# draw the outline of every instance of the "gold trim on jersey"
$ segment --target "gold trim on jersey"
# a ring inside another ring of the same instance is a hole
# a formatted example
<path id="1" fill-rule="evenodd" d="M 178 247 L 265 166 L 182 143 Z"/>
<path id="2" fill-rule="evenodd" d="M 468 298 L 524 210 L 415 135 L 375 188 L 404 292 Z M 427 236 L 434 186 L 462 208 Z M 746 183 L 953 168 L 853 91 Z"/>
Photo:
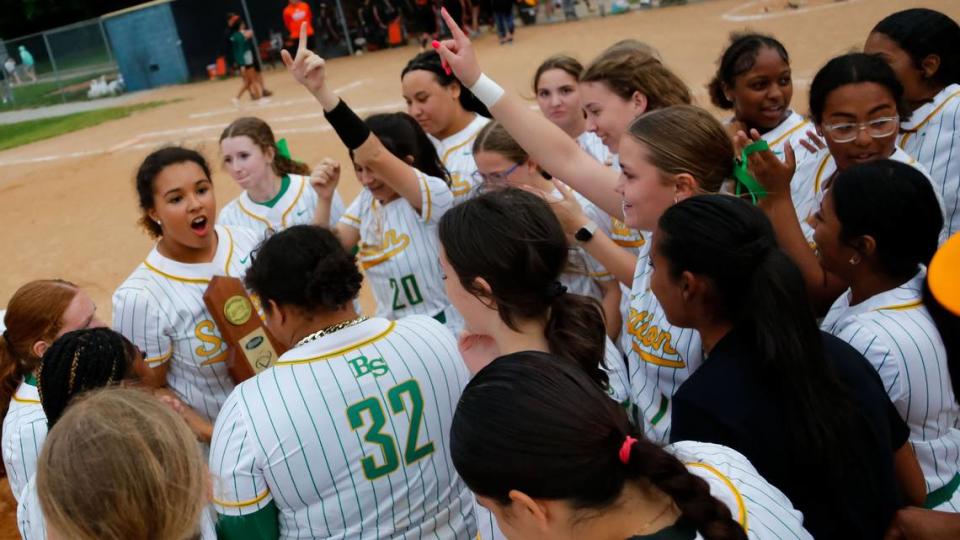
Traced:
<path id="1" fill-rule="evenodd" d="M 212 278 L 187 278 L 167 273 L 150 264 L 146 259 L 142 262 L 148 269 L 166 278 L 181 282 L 201 284 L 210 282 Z M 234 243 L 232 235 L 227 227 L 222 228 L 227 234 L 229 245 L 229 249 L 224 269 L 225 275 L 230 276 L 229 268 L 234 249 Z"/>
<path id="2" fill-rule="evenodd" d="M 805 126 L 811 122 L 807 119 L 804 119 L 801 123 L 796 126 L 792 128 L 782 135 L 774 140 L 767 143 L 770 147 L 775 146 L 783 141 L 799 129 Z"/>
<path id="3" fill-rule="evenodd" d="M 887 306 L 874 309 L 873 311 L 883 311 L 890 310 L 901 311 L 913 309 L 923 305 L 922 299 L 900 304 Z"/>
<path id="4" fill-rule="evenodd" d="M 902 138 L 899 145 L 902 150 L 903 148 L 910 137 L 922 128 L 954 98 L 960 96 L 960 91 L 957 91 L 949 96 L 923 120 L 909 131 L 906 132 Z"/>
<path id="5" fill-rule="evenodd" d="M 173 347 L 165 353 L 164 353 L 159 356 L 151 358 L 144 358 L 143 362 L 147 364 L 153 364 L 165 362 L 167 360 L 173 355 Z"/>
<path id="6" fill-rule="evenodd" d="M 40 400 L 27 399 L 18 397 L 16 394 L 12 396 L 12 400 L 19 403 L 30 404 L 41 404 Z"/>
<path id="7" fill-rule="evenodd" d="M 342 218 L 344 218 L 350 221 L 354 222 L 359 225 L 361 222 L 360 218 L 357 217 L 349 214 L 344 213 L 343 215 L 342 213 Z"/>
<path id="8" fill-rule="evenodd" d="M 186 278 L 177 276 L 164 272 L 153 266 L 148 262 L 144 260 L 144 265 L 149 269 L 158 274 L 169 279 L 182 282 L 189 283 L 209 283 L 211 279 L 207 278 Z"/>
<path id="9" fill-rule="evenodd" d="M 286 220 L 290 212 L 294 209 L 302 195 L 306 186 L 307 182 L 301 179 L 301 183 L 300 188 L 296 196 L 293 201 L 288 208 L 284 212 L 281 217 L 281 228 L 287 228 Z"/>
<path id="10" fill-rule="evenodd" d="M 243 206 L 242 201 L 238 200 L 237 203 L 242 212 L 246 214 L 250 217 L 258 221 L 263 223 L 269 230 L 273 230 L 272 224 L 266 219 L 262 217 L 255 214 L 247 209 Z"/>
<path id="11" fill-rule="evenodd" d="M 346 353 L 370 344 L 384 338 L 395 329 L 396 321 L 390 321 L 388 327 L 380 333 L 362 341 L 342 347 L 338 349 L 323 354 L 319 356 L 298 360 L 278 360 L 274 366 L 285 365 L 294 365 L 326 360 L 335 357 L 340 356 Z"/>
<path id="12" fill-rule="evenodd" d="M 611 228 L 610 235 L 615 244 L 621 247 L 628 248 L 638 248 L 644 246 L 646 241 L 641 232 L 632 230 L 624 223 L 616 218 L 611 216 Z"/>
<path id="13" fill-rule="evenodd" d="M 814 191 L 814 195 L 820 192 L 821 177 L 826 166 L 830 161 L 833 155 L 828 153 L 818 167 L 815 177 Z"/>
<path id="14" fill-rule="evenodd" d="M 453 196 L 458 197 L 467 194 L 472 188 L 468 180 L 461 181 L 461 172 L 449 171 L 451 178 L 451 189 Z M 451 153 L 474 141 L 479 134 L 479 130 L 465 141 L 446 150 L 441 158 L 442 163 L 447 167 L 447 160 Z"/>
<path id="15" fill-rule="evenodd" d="M 269 488 L 263 492 L 263 493 L 252 499 L 236 502 L 227 502 L 213 497 L 214 504 L 225 507 L 232 508 L 239 508 L 253 505 L 258 503 L 264 499 L 270 494 Z"/>
<path id="16" fill-rule="evenodd" d="M 738 521 L 744 530 L 744 532 L 748 532 L 748 517 L 743 498 L 740 492 L 728 477 L 714 467 L 708 464 L 699 462 L 689 462 L 684 464 L 689 467 L 697 467 L 702 468 L 712 473 L 725 483 L 734 495 L 738 508 Z"/>
<path id="17" fill-rule="evenodd" d="M 432 214 L 432 201 L 431 194 L 428 183 L 426 177 L 422 175 L 418 175 L 418 179 L 422 182 L 426 196 L 426 200 L 424 201 L 426 206 L 425 212 L 422 212 L 424 222 L 429 222 L 430 218 Z"/>

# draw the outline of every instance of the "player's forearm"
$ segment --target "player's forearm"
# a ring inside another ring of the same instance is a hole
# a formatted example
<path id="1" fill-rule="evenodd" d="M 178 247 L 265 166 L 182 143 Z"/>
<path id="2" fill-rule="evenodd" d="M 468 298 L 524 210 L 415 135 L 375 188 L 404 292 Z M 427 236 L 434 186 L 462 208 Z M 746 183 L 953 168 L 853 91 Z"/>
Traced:
<path id="1" fill-rule="evenodd" d="M 603 292 L 601 303 L 605 318 L 605 325 L 608 337 L 612 340 L 616 340 L 621 330 L 622 322 L 622 317 L 620 310 L 621 290 L 620 292 L 619 282 L 614 280 L 605 282 L 601 285 Z"/>
<path id="2" fill-rule="evenodd" d="M 326 228 L 331 228 L 330 219 L 332 201 L 324 199 L 323 197 L 319 197 L 314 216 L 313 224 Z"/>
<path id="3" fill-rule="evenodd" d="M 489 109 L 493 115 L 529 155 L 536 162 L 553 176 L 561 179 L 572 188 L 609 214 L 615 216 L 622 215 L 622 199 L 616 192 L 617 172 L 599 163 L 581 149 L 573 139 L 542 115 L 533 111 L 515 94 L 507 92 Z"/>
<path id="4" fill-rule="evenodd" d="M 596 231 L 592 239 L 581 246 L 621 283 L 628 287 L 632 285 L 637 259 L 632 253 L 622 248 L 601 231 Z"/>
<path id="5" fill-rule="evenodd" d="M 800 270 L 806 285 L 811 303 L 818 314 L 822 314 L 845 289 L 846 285 L 822 268 L 816 255 L 804 236 L 797 218 L 796 211 L 789 196 L 770 196 L 761 200 L 760 206 L 771 220 L 780 248 L 790 257 Z"/>
<path id="6" fill-rule="evenodd" d="M 319 94 L 326 92 L 327 96 L 317 95 L 324 107 L 326 117 L 343 143 L 353 152 L 354 162 L 368 169 L 419 211 L 422 205 L 419 180 L 415 171 L 411 166 L 390 152 L 345 102 L 324 88 Z M 336 101 L 331 105 L 330 100 Z"/>
<path id="7" fill-rule="evenodd" d="M 911 444 L 907 442 L 894 452 L 894 471 L 904 497 L 909 505 L 922 506 L 926 499 L 926 484 L 922 470 L 917 460 Z"/>

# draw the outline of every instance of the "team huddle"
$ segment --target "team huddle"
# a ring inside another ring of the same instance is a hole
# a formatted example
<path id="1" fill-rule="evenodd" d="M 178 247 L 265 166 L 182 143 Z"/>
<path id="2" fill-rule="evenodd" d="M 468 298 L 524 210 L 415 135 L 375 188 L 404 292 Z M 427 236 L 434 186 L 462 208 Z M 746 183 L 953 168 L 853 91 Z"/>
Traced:
<path id="1" fill-rule="evenodd" d="M 18 526 L 24 539 L 346 538 L 533 539 L 960 538 L 960 315 L 955 311 L 956 278 L 928 279 L 937 250 L 960 249 L 960 161 L 960 25 L 941 12 L 913 8 L 886 16 L 864 39 L 863 51 L 831 58 L 812 79 L 807 115 L 796 111 L 788 50 L 775 36 L 734 33 L 708 86 L 711 102 L 733 114 L 722 120 L 694 104 L 690 88 L 649 45 L 632 39 L 616 42 L 585 66 L 571 56 L 550 56 L 532 74 L 539 112 L 484 74 L 469 39 L 444 11 L 453 36 L 411 59 L 400 74 L 406 111 L 360 118 L 327 84 L 327 64 L 307 48 L 304 30 L 296 54 L 281 53 L 290 75 L 314 96 L 349 155 L 362 191 L 347 205 L 338 194 L 342 164 L 328 158 L 312 169 L 293 159 L 265 121 L 251 117 L 236 119 L 220 134 L 220 161 L 244 192 L 218 210 L 208 159 L 189 147 L 167 146 L 146 156 L 134 176 L 142 227 L 157 243 L 113 294 L 112 324 L 102 322 L 89 295 L 69 281 L 50 279 L 25 283 L 6 303 L 0 347 L 0 403 L 3 465 L 18 506 Z M 238 359 L 204 297 L 215 275 L 241 279 L 265 328 L 284 351 L 270 368 L 236 381 L 229 367 Z M 357 299 L 363 280 L 371 287 L 377 311 L 362 315 Z"/>

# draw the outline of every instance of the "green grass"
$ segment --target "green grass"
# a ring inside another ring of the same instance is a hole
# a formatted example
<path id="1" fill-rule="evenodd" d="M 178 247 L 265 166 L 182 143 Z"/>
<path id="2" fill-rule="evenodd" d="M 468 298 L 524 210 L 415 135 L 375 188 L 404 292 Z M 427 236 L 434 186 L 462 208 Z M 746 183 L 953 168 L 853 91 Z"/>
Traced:
<path id="1" fill-rule="evenodd" d="M 0 112 L 20 109 L 41 107 L 63 103 L 64 101 L 58 92 L 60 86 L 54 81 L 44 80 L 40 82 L 22 84 L 12 87 L 14 98 L 13 103 L 0 104 Z M 63 79 L 60 84 L 65 88 L 80 83 L 85 83 L 99 77 L 103 74 L 110 75 L 115 73 L 115 69 L 101 73 L 97 73 Z M 87 101 L 88 84 L 81 89 L 65 92 L 64 95 L 66 102 Z"/>
<path id="2" fill-rule="evenodd" d="M 137 111 L 146 110 L 170 103 L 172 101 L 153 101 L 135 105 L 109 108 L 83 112 L 57 117 L 0 125 L 0 150 L 8 149 L 57 136 L 93 126 L 106 122 L 126 117 Z"/>

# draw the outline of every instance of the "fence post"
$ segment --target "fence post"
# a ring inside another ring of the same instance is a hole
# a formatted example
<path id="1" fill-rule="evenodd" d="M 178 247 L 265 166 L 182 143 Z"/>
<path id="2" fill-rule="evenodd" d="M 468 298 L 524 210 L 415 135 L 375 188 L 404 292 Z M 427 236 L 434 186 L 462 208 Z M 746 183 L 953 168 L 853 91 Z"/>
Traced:
<path id="1" fill-rule="evenodd" d="M 346 21 L 345 14 L 342 7 L 341 0 L 336 0 L 336 5 L 339 16 L 340 22 L 343 29 L 349 55 L 353 56 L 354 53 L 352 40 L 350 34 L 349 28 Z"/>
<path id="2" fill-rule="evenodd" d="M 113 64 L 114 62 L 111 46 L 108 39 L 103 23 L 103 18 L 98 19 L 98 24 L 103 41 L 105 47 L 107 52 L 110 63 Z"/>
<path id="3" fill-rule="evenodd" d="M 42 34 L 47 51 L 54 73 L 55 80 L 56 80 L 62 103 L 67 103 L 63 89 L 62 83 L 55 59 L 48 39 L 47 32 L 43 32 Z"/>

